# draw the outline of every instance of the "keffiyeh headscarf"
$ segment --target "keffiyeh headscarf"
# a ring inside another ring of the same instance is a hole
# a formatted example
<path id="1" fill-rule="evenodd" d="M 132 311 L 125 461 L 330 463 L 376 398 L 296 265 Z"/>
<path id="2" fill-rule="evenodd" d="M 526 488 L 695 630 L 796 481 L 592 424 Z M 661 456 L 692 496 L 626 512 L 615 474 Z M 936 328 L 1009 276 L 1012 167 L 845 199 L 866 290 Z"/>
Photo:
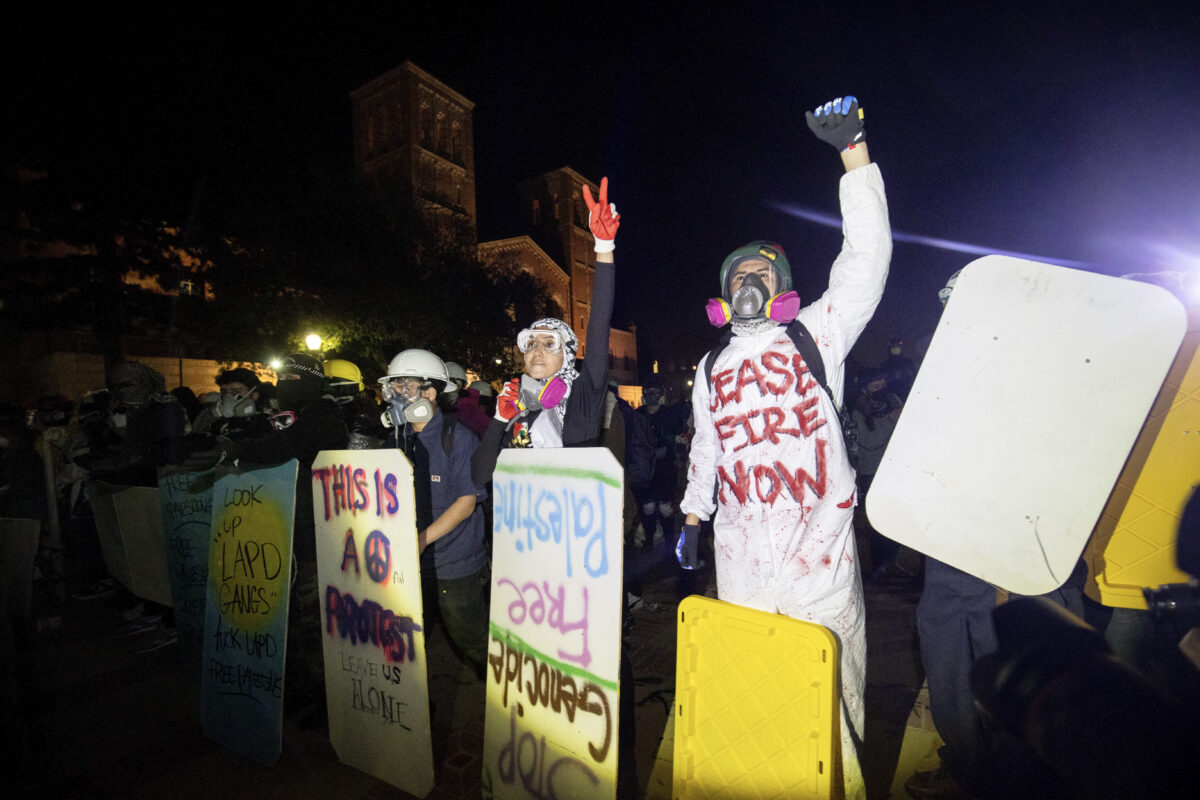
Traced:
<path id="1" fill-rule="evenodd" d="M 129 361 L 116 363 L 109 370 L 107 380 L 107 388 L 120 405 L 132 409 L 139 409 L 149 404 L 151 400 L 162 400 L 166 397 L 165 380 L 162 374 L 142 363 Z"/>
<path id="2" fill-rule="evenodd" d="M 735 321 L 731 322 L 731 329 L 734 335 L 738 336 L 747 335 L 752 335 L 776 328 L 781 327 L 780 323 L 770 319 L 760 319 L 746 322 L 741 322 Z"/>
<path id="3" fill-rule="evenodd" d="M 571 327 L 561 320 L 554 318 L 542 318 L 531 324 L 525 331 L 549 331 L 555 333 L 562 343 L 563 364 L 555 374 L 542 381 L 543 385 L 555 376 L 567 384 L 567 390 L 561 402 L 548 413 L 540 414 L 534 424 L 535 431 L 542 434 L 550 441 L 557 441 L 557 446 L 561 446 L 563 424 L 567 402 L 574 382 L 579 375 L 574 366 L 578 350 L 578 339 Z M 547 424 L 552 427 L 548 429 L 542 429 Z"/>

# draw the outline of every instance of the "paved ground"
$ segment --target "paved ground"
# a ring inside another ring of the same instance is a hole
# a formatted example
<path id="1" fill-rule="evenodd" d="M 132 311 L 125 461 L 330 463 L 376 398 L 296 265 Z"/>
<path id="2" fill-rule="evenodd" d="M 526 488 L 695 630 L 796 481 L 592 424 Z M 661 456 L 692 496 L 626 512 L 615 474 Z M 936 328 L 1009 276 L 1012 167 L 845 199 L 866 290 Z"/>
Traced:
<path id="1" fill-rule="evenodd" d="M 323 730 L 306 730 L 298 720 L 285 719 L 283 753 L 275 768 L 264 768 L 204 737 L 199 725 L 199 686 L 183 677 L 176 646 L 136 654 L 156 633 L 115 636 L 123 622 L 118 601 L 111 599 L 69 600 L 60 608 L 37 602 L 34 617 L 60 617 L 61 627 L 18 637 L 16 662 L 17 704 L 23 735 L 7 743 L 6 754 L 17 755 L 21 765 L 4 769 L 16 777 L 14 797 L 65 798 L 245 798 L 406 798 L 411 796 L 339 762 Z M 913 614 L 920 586 L 892 584 L 868 588 L 868 677 L 865 770 L 872 799 L 905 797 L 892 789 L 898 760 L 903 774 L 928 757 L 933 735 L 915 703 L 922 679 L 916 648 Z M 641 797 L 669 797 L 670 713 L 674 682 L 675 607 L 683 592 L 715 594 L 710 568 L 697 575 L 692 586 L 678 586 L 673 572 L 649 582 L 628 643 L 636 679 L 636 747 Z M 439 627 L 426 636 L 437 785 L 430 799 L 479 798 L 485 686 L 452 656 Z"/>

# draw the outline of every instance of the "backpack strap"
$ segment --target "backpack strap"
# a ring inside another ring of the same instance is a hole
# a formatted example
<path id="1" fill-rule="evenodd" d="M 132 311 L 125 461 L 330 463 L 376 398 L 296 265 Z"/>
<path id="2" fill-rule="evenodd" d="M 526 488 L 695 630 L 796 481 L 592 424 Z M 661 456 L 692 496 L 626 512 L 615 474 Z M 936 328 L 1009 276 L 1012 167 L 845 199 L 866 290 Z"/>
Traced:
<path id="1" fill-rule="evenodd" d="M 810 373 L 819 386 L 832 400 L 833 396 L 827 385 L 824 363 L 814 338 L 802 322 L 797 319 L 785 327 L 786 332 L 808 367 Z M 718 344 L 707 355 L 704 366 L 704 372 L 707 385 L 711 392 L 713 366 L 718 356 L 728 345 L 732 337 L 732 332 L 728 331 L 721 338 Z"/>
<path id="2" fill-rule="evenodd" d="M 822 390 L 833 400 L 833 396 L 827 384 L 824 363 L 816 342 L 806 327 L 800 320 L 796 319 L 785 327 L 789 337 L 807 365 L 810 373 Z"/>
<path id="3" fill-rule="evenodd" d="M 815 340 L 804 324 L 797 318 L 785 327 L 786 332 L 807 366 L 810 374 L 828 397 L 833 401 L 833 396 L 827 385 L 824 362 Z M 711 350 L 705 358 L 704 371 L 707 386 L 711 392 L 713 366 L 718 356 L 728 345 L 732 337 L 732 331 L 727 331 L 721 338 L 716 347 Z M 714 505 L 718 504 L 720 481 L 714 478 L 713 498 Z"/>
<path id="4" fill-rule="evenodd" d="M 707 386 L 711 392 L 712 382 L 712 373 L 713 367 L 718 356 L 728 345 L 732 337 L 732 331 L 727 331 L 722 336 L 716 346 L 707 354 L 704 367 L 704 372 Z"/>

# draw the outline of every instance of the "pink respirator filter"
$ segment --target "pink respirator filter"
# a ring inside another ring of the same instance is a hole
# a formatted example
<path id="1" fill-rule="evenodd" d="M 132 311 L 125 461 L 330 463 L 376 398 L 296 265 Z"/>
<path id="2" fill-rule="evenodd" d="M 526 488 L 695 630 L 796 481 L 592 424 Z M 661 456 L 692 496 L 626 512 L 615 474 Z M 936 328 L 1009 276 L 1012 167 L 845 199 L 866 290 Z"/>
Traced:
<path id="1" fill-rule="evenodd" d="M 565 381 L 556 376 L 550 379 L 542 389 L 538 396 L 538 400 L 542 408 L 552 408 L 557 406 L 562 400 L 566 394 L 568 387 Z"/>
<path id="2" fill-rule="evenodd" d="M 792 322 L 798 315 L 800 308 L 800 299 L 798 294 L 795 290 L 782 293 L 773 297 L 767 302 L 766 315 L 768 319 L 785 324 Z"/>
<path id="3" fill-rule="evenodd" d="M 716 327 L 720 327 L 729 322 L 732 316 L 731 310 L 728 302 L 721 298 L 711 298 L 706 305 L 706 311 L 709 323 Z"/>

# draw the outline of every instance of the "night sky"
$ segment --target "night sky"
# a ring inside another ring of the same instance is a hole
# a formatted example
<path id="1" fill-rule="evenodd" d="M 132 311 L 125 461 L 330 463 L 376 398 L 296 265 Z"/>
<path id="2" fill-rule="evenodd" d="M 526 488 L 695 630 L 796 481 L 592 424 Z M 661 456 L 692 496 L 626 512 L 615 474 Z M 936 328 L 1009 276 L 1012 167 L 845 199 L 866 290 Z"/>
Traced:
<path id="1" fill-rule="evenodd" d="M 347 12 L 342 4 L 288 5 L 278 15 L 220 3 L 186 19 L 163 7 L 153 17 L 106 8 L 103 15 L 82 17 L 51 5 L 9 16 L 3 28 L 6 162 L 20 156 L 63 173 L 79 188 L 137 193 L 175 220 L 194 212 L 214 219 L 240 202 L 286 197 L 295 181 L 347 180 L 351 167 L 350 91 L 409 59 L 473 101 L 480 239 L 519 235 L 515 185 L 564 164 L 595 180 L 606 174 L 623 221 L 618 243 L 618 325 L 638 324 L 642 361 L 682 346 L 698 355 L 717 337 L 703 315 L 725 253 L 754 238 L 776 239 L 787 249 L 802 298 L 823 292 L 840 233 L 781 210 L 790 207 L 837 215 L 838 154 L 807 132 L 803 111 L 838 95 L 855 94 L 864 106 L 870 154 L 883 170 L 895 232 L 1074 263 L 1108 274 L 1200 268 L 1200 10 L 1153 4 L 1099 12 L 1093 4 L 969 4 L 891 3 L 885 12 L 863 4 L 801 2 L 705 4 L 655 3 L 489 4 L 400 2 Z M 978 256 L 897 240 L 885 299 L 854 355 L 867 364 L 883 359 L 890 336 L 914 341 L 937 323 L 936 292 L 949 274 Z"/>

